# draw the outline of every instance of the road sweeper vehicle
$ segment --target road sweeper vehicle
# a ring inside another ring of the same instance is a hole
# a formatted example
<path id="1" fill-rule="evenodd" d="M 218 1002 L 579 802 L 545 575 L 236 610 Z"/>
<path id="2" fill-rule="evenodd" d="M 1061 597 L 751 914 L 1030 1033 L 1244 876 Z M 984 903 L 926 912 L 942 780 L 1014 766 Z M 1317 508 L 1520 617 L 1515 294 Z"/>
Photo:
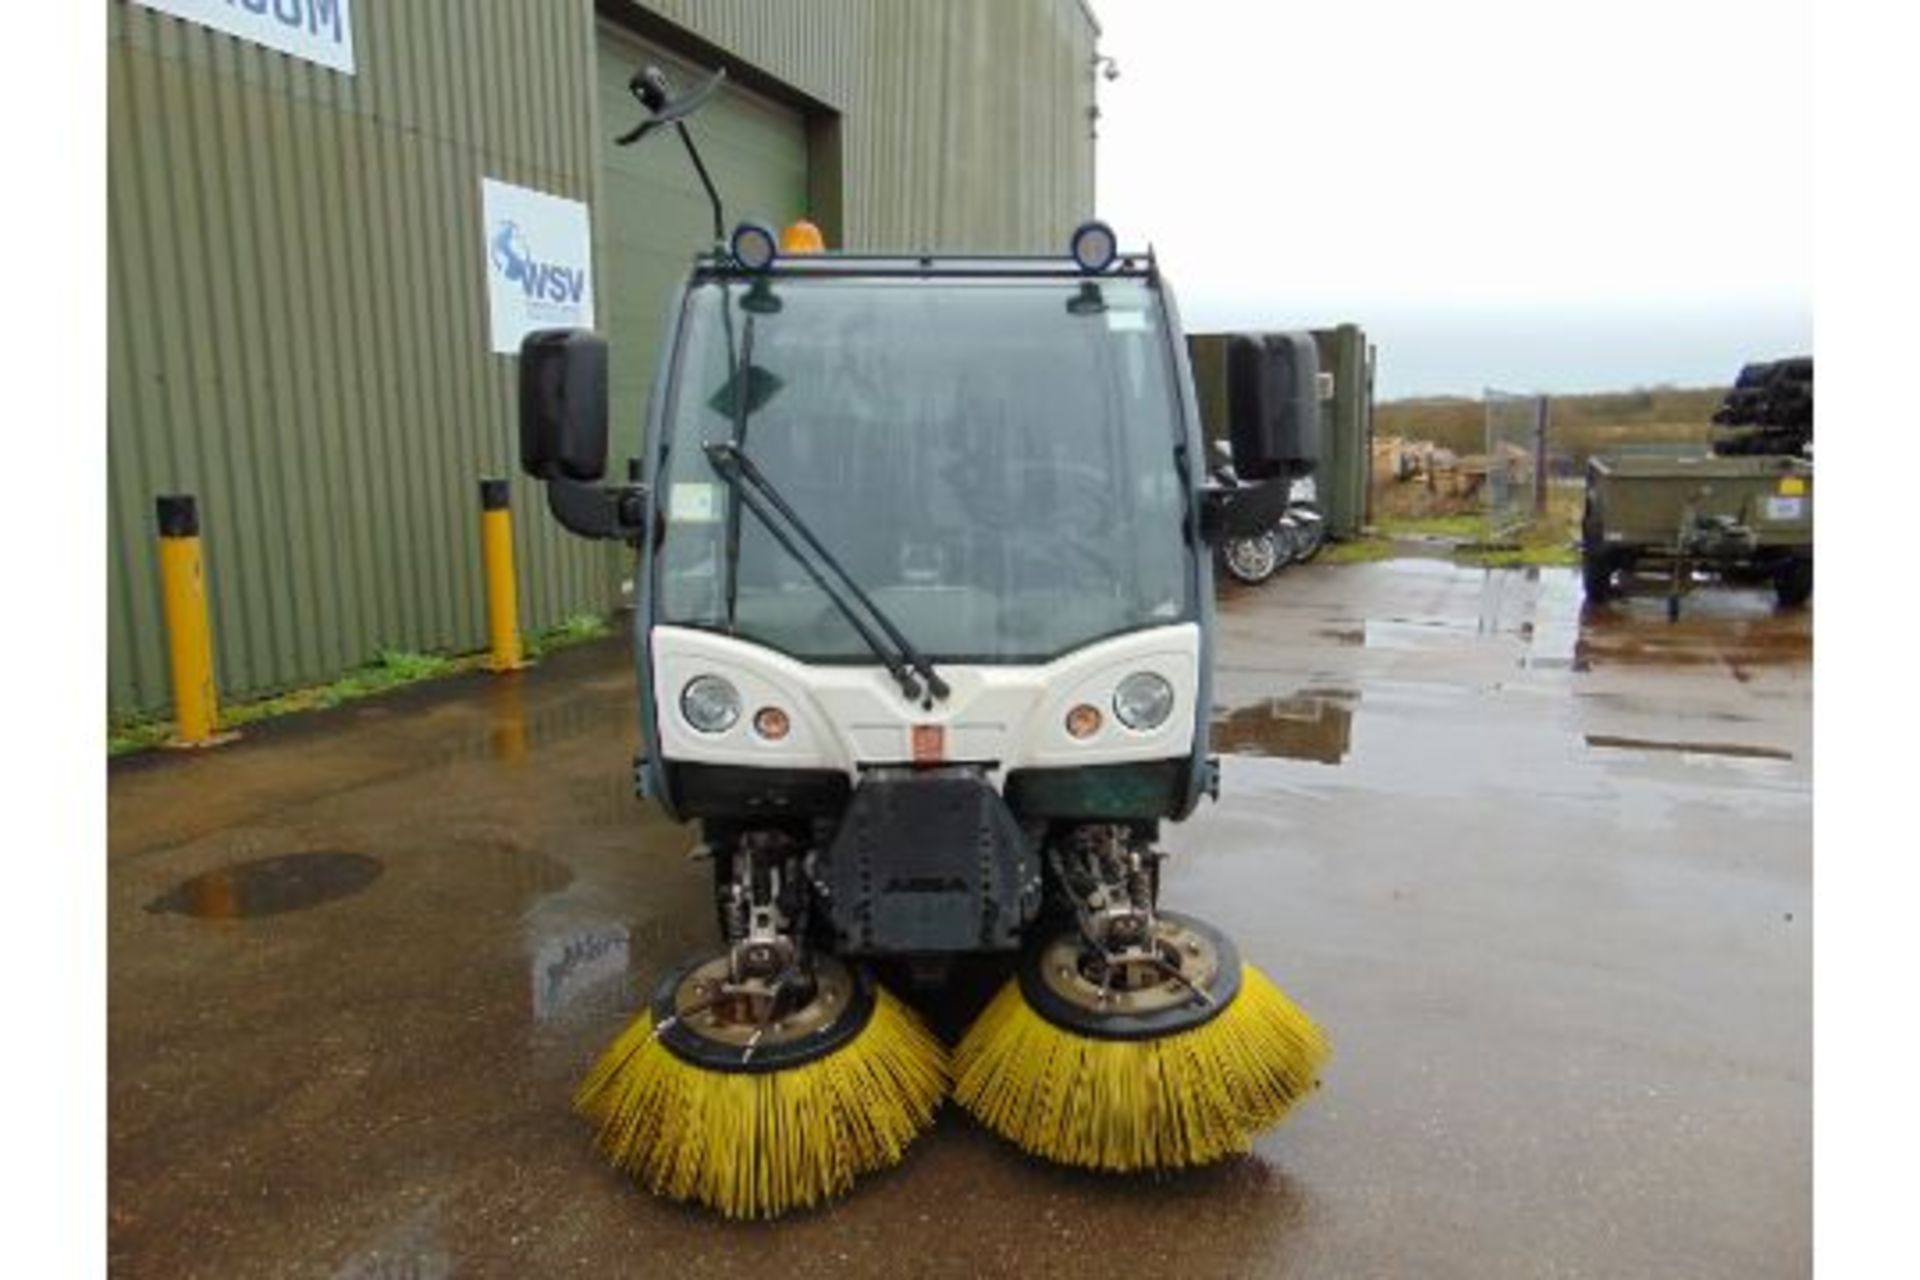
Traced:
<path id="1" fill-rule="evenodd" d="M 1209 545 L 1228 532 L 1269 528 L 1286 489 L 1211 488 L 1175 304 L 1151 253 L 1121 253 L 1104 223 L 1084 224 L 1058 256 L 875 255 L 822 251 L 817 231 L 746 223 L 696 261 L 677 296 L 648 411 L 639 480 L 607 485 L 606 345 L 582 330 L 530 334 L 521 351 L 521 460 L 567 528 L 637 548 L 640 790 L 678 820 L 697 823 L 712 878 L 719 933 L 713 950 L 662 976 L 647 1008 L 589 1072 L 576 1098 L 606 1155 L 655 1192 L 741 1216 L 771 1216 L 843 1193 L 859 1174 L 896 1162 L 947 1094 L 1024 1150 L 1069 1164 L 1120 1171 L 1182 1168 L 1240 1152 L 1314 1086 L 1327 1046 L 1318 1028 L 1207 923 L 1161 906 L 1161 835 L 1217 786 L 1207 741 L 1214 628 Z M 950 1054 L 874 968 L 934 976 L 956 955 L 1002 955 L 1012 975 Z M 1235 459 L 1243 481 L 1264 474 L 1296 399 L 1252 397 Z M 698 155 L 677 101 L 647 72 L 635 94 Z M 1270 378 L 1275 389 L 1301 384 L 1300 369 Z"/>

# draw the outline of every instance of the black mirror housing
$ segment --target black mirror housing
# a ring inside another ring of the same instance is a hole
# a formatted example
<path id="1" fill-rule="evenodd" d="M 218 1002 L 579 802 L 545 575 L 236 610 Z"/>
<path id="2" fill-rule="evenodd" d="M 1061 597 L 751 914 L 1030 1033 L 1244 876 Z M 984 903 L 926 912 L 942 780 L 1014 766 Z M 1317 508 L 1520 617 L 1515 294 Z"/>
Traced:
<path id="1" fill-rule="evenodd" d="M 599 335 L 580 328 L 530 332 L 521 343 L 519 377 L 519 431 L 521 468 L 528 476 L 545 481 L 597 482 L 605 475 L 608 444 L 607 344 Z"/>
<path id="2" fill-rule="evenodd" d="M 1246 482 L 1312 472 L 1321 455 L 1321 429 L 1318 396 L 1318 353 L 1313 335 L 1305 332 L 1234 335 L 1227 345 L 1228 427 L 1235 471 Z"/>
<path id="3" fill-rule="evenodd" d="M 1217 545 L 1225 539 L 1253 537 L 1272 529 L 1287 509 L 1289 484 L 1283 480 L 1235 487 L 1209 486 L 1201 490 L 1200 526 L 1201 538 L 1208 545 Z"/>

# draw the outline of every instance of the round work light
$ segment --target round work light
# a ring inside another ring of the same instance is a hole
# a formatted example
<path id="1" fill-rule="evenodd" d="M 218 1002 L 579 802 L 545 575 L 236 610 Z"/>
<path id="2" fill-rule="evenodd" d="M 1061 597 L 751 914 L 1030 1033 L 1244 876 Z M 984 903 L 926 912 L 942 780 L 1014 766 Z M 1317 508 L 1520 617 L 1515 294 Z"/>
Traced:
<path id="1" fill-rule="evenodd" d="M 1072 256 L 1082 271 L 1092 273 L 1101 272 L 1111 265 L 1117 254 L 1117 241 L 1112 228 L 1100 220 L 1092 220 L 1082 224 L 1074 231 L 1070 242 Z"/>
<path id="2" fill-rule="evenodd" d="M 732 235 L 730 245 L 732 255 L 739 265 L 748 271 L 763 271 L 772 264 L 777 254 L 777 239 L 772 229 L 761 223 L 746 220 L 737 226 Z"/>

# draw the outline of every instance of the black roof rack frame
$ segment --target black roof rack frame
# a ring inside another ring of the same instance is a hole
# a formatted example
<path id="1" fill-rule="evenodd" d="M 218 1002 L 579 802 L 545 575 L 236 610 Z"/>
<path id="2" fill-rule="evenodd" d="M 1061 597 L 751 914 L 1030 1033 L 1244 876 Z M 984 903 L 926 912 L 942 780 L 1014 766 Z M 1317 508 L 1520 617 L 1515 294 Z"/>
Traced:
<path id="1" fill-rule="evenodd" d="M 695 258 L 694 281 L 721 279 L 750 282 L 758 278 L 827 278 L 1054 279 L 1094 282 L 1113 278 L 1156 279 L 1158 267 L 1151 249 L 1118 255 L 1110 267 L 1098 272 L 1085 271 L 1069 255 L 959 254 L 875 254 L 835 251 L 776 256 L 770 265 L 760 270 L 748 270 L 726 253 L 706 252 Z"/>

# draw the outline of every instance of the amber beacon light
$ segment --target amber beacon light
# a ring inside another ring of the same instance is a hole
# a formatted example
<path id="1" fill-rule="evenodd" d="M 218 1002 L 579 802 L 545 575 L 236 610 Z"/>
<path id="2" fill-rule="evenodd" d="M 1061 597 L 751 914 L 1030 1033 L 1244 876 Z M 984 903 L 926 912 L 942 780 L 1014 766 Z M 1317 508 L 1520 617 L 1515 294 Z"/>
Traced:
<path id="1" fill-rule="evenodd" d="M 780 235 L 780 251 L 784 254 L 794 255 L 824 253 L 826 248 L 823 235 L 819 227 L 810 220 L 800 219 L 786 226 Z"/>

